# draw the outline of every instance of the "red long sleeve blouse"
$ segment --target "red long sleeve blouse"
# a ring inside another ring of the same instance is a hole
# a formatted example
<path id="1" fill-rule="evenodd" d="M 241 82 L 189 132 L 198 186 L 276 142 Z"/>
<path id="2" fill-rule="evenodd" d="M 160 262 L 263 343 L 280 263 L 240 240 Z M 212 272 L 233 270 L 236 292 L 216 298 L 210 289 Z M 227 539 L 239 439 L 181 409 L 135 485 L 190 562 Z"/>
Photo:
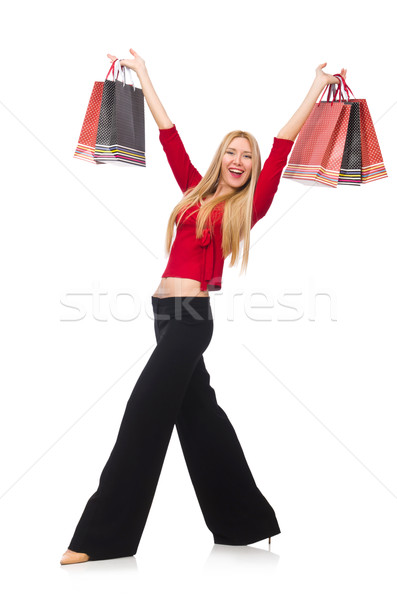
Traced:
<path id="1" fill-rule="evenodd" d="M 212 239 L 209 228 L 204 230 L 201 239 L 196 239 L 196 230 L 197 206 L 190 207 L 185 213 L 177 228 L 176 235 L 172 245 L 167 265 L 162 277 L 174 277 L 189 278 L 200 281 L 200 290 L 214 291 L 221 289 L 224 260 L 222 253 L 222 236 L 221 225 L 224 205 L 222 201 L 211 213 L 214 230 Z M 275 137 L 270 154 L 264 164 L 256 185 L 253 202 L 253 211 L 251 228 L 267 213 L 278 187 L 282 172 L 294 142 L 290 140 Z M 192 164 L 174 124 L 172 128 L 159 130 L 159 137 L 176 180 L 183 193 L 188 189 L 197 185 L 202 178 L 200 174 Z"/>

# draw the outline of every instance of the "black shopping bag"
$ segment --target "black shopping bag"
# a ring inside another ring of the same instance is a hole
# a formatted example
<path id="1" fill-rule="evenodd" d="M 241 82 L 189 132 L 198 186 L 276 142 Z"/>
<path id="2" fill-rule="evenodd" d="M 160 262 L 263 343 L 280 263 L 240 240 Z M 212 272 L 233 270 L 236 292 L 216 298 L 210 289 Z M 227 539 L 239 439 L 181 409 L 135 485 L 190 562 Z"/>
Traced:
<path id="1" fill-rule="evenodd" d="M 113 63 L 108 75 L 112 70 L 114 78 L 113 82 L 107 78 L 104 82 L 102 98 L 94 156 L 96 162 L 103 164 L 109 163 L 129 165 L 146 166 L 145 145 L 144 100 L 142 89 L 136 87 L 132 84 L 127 84 L 125 79 L 126 67 L 120 67 L 120 60 Z M 123 82 L 116 79 L 121 72 L 123 76 Z"/>
<path id="2" fill-rule="evenodd" d="M 338 180 L 338 184 L 357 185 L 361 185 L 362 171 L 361 140 L 360 109 L 359 104 L 354 102 L 344 102 L 351 105 L 350 115 L 343 156 Z"/>

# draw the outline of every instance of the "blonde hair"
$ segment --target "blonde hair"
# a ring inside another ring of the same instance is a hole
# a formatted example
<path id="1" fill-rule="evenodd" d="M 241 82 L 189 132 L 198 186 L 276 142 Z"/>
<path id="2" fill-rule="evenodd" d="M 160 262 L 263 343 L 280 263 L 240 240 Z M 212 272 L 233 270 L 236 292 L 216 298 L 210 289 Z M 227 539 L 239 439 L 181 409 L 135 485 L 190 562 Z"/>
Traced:
<path id="1" fill-rule="evenodd" d="M 222 254 L 224 259 L 231 253 L 230 268 L 238 261 L 241 240 L 244 244 L 243 259 L 240 274 L 247 269 L 249 253 L 251 225 L 254 193 L 261 169 L 261 160 L 259 146 L 253 135 L 244 131 L 236 130 L 225 135 L 217 150 L 207 171 L 199 183 L 194 187 L 187 190 L 182 198 L 172 211 L 167 226 L 165 246 L 167 255 L 170 252 L 174 228 L 174 224 L 178 225 L 184 214 L 189 208 L 197 203 L 196 239 L 201 238 L 204 228 L 209 225 L 211 236 L 213 235 L 213 225 L 210 215 L 213 209 L 221 202 L 225 203 L 221 227 L 222 235 Z M 238 137 L 244 138 L 249 141 L 251 147 L 252 161 L 252 169 L 250 177 L 244 186 L 233 191 L 207 200 L 200 206 L 199 202 L 205 197 L 216 192 L 220 174 L 223 157 L 232 140 Z"/>

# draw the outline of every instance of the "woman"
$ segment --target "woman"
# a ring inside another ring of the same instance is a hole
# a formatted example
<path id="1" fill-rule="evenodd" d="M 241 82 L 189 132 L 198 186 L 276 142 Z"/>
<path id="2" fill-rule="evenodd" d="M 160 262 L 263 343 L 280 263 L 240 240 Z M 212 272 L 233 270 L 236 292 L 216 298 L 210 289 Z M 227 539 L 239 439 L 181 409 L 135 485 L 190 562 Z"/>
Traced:
<path id="1" fill-rule="evenodd" d="M 256 485 L 233 427 L 217 401 L 202 355 L 212 339 L 213 321 L 208 291 L 220 289 L 224 258 L 231 255 L 230 266 L 237 261 L 241 240 L 244 244 L 242 269 L 247 267 L 250 232 L 255 223 L 265 215 L 277 190 L 282 171 L 295 139 L 325 86 L 340 80 L 322 71 L 326 63 L 317 66 L 315 80 L 302 104 L 274 140 L 273 148 L 262 169 L 258 144 L 252 135 L 242 131 L 233 131 L 223 139 L 206 174 L 202 177 L 192 165 L 174 124 L 169 118 L 152 85 L 143 59 L 131 49 L 132 59 L 121 60 L 121 65 L 133 69 L 138 75 L 145 98 L 160 131 L 160 139 L 171 167 L 184 196 L 171 213 L 167 228 L 166 247 L 171 250 L 168 263 L 152 299 L 157 345 L 138 379 L 127 404 L 115 445 L 101 474 L 98 489 L 89 499 L 67 550 L 62 557 L 61 564 L 66 564 L 135 555 L 149 512 L 174 425 L 177 430 L 191 479 L 206 523 L 217 544 L 246 545 L 279 534 L 280 530 L 274 510 Z M 171 248 L 174 224 L 178 225 L 177 234 Z M 346 78 L 346 70 L 342 68 L 341 75 Z M 117 58 L 108 54 L 111 62 Z"/>

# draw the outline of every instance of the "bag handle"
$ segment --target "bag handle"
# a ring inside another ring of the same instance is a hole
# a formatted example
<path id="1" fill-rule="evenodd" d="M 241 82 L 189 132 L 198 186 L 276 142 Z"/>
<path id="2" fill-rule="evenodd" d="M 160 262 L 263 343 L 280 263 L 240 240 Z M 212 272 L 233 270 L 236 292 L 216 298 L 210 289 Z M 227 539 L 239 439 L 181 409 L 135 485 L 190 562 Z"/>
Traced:
<path id="1" fill-rule="evenodd" d="M 112 72 L 114 82 L 117 79 L 120 73 L 123 75 L 123 88 L 126 84 L 126 77 L 125 75 L 126 71 L 126 67 L 120 65 L 122 59 L 116 59 L 112 64 L 109 70 L 105 79 L 108 79 L 110 73 Z M 131 82 L 134 90 L 135 92 L 135 86 L 131 75 Z"/>
<path id="2" fill-rule="evenodd" d="M 120 61 L 119 59 L 115 59 L 117 60 L 113 61 L 111 66 L 106 76 L 105 80 L 107 80 L 109 76 L 110 73 L 112 72 L 114 82 L 116 80 L 119 74 L 121 69 L 120 66 Z"/>
<path id="3" fill-rule="evenodd" d="M 130 72 L 131 84 L 133 88 L 134 92 L 135 90 L 135 86 L 134 82 L 132 78 L 131 69 L 128 68 L 124 66 L 121 68 L 123 75 L 123 88 L 126 84 L 126 75 L 125 75 L 127 70 Z M 121 60 L 123 60 L 122 58 Z"/>
<path id="4" fill-rule="evenodd" d="M 342 99 L 346 100 L 344 96 L 346 94 L 348 102 L 350 99 L 349 91 L 353 95 L 355 99 L 356 99 L 354 94 L 350 88 L 341 74 L 334 74 L 333 76 L 337 78 L 339 82 L 338 85 L 334 84 L 328 84 L 324 90 L 320 98 L 319 103 L 320 103 L 325 93 L 328 89 L 327 101 L 328 103 L 333 93 L 331 104 L 332 105 L 339 93 L 339 103 Z M 343 86 L 343 92 L 342 90 L 342 84 Z M 342 98 L 342 92 L 344 97 Z"/>
<path id="5" fill-rule="evenodd" d="M 341 74 L 336 74 L 335 76 L 337 77 L 342 84 L 343 86 L 343 91 L 347 96 L 347 101 L 350 101 L 350 97 L 349 92 L 351 93 L 354 98 L 355 99 L 356 99 L 355 95 L 347 84 L 345 80 Z"/>
<path id="6" fill-rule="evenodd" d="M 133 89 L 135 93 L 135 84 L 133 78 L 132 80 L 132 76 L 131 69 L 126 68 L 128 67 L 122 66 L 124 67 L 121 67 L 123 71 L 123 87 L 124 87 L 126 82 L 125 77 L 126 72 L 128 71 L 130 74 L 131 84 L 133 88 Z M 122 58 L 121 60 L 123 60 Z"/>

